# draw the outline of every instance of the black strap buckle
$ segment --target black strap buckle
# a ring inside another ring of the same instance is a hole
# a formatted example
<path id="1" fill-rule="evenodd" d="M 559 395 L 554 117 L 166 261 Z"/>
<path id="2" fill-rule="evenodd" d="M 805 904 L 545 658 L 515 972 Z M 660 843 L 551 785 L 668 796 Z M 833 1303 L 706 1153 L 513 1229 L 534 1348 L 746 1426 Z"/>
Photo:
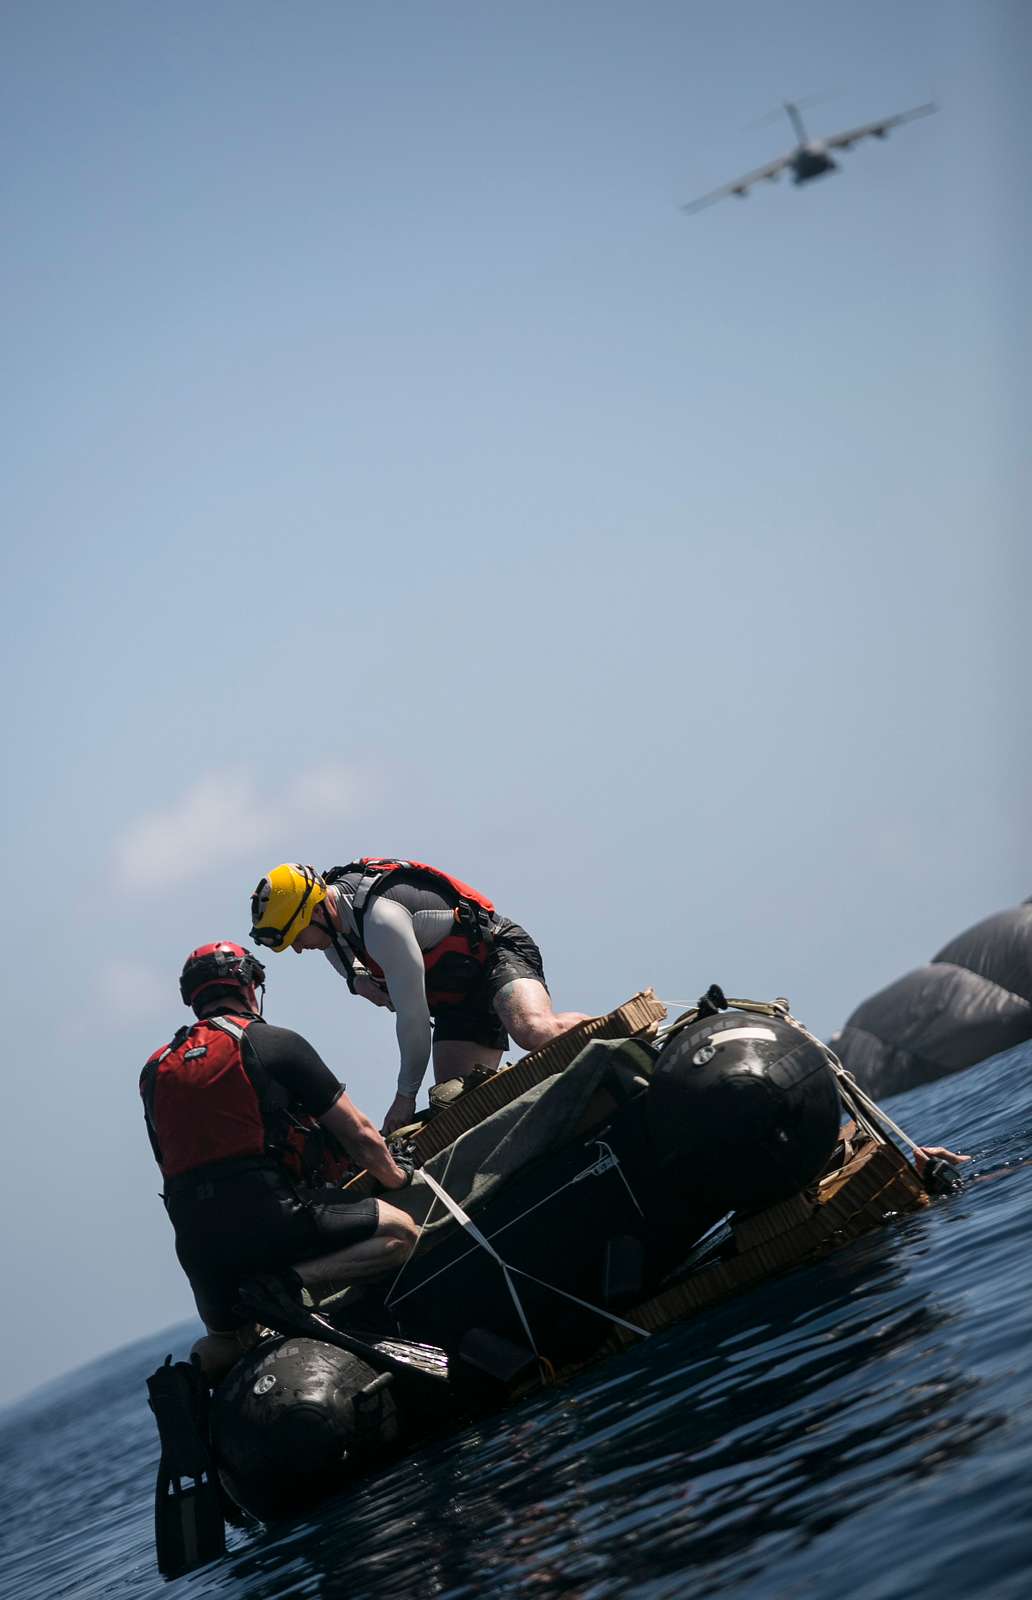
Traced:
<path id="1" fill-rule="evenodd" d="M 491 914 L 482 907 L 462 898 L 456 906 L 454 914 L 456 923 L 461 927 L 469 941 L 471 950 L 475 951 L 490 938 L 493 925 Z"/>
<path id="2" fill-rule="evenodd" d="M 698 999 L 696 1011 L 699 1019 L 717 1015 L 721 1011 L 728 1009 L 728 1002 L 720 986 L 712 983 L 705 994 Z"/>

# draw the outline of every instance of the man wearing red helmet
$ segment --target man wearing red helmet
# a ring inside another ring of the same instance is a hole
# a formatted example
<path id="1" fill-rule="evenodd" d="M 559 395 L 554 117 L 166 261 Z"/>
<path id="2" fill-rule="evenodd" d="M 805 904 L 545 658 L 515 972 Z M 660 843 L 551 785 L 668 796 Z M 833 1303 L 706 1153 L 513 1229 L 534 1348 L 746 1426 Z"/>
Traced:
<path id="1" fill-rule="evenodd" d="M 141 1074 L 140 1087 L 151 1145 L 164 1177 L 164 1202 L 175 1231 L 177 1256 L 189 1279 L 209 1337 L 199 1342 L 198 1351 L 210 1376 L 225 1370 L 246 1343 L 250 1323 L 235 1309 L 239 1286 L 246 1278 L 333 1253 L 335 1278 L 350 1282 L 398 1269 L 413 1247 L 418 1231 L 406 1213 L 377 1199 L 349 1200 L 336 1185 L 352 1161 L 389 1189 L 403 1188 L 412 1175 L 396 1163 L 373 1124 L 356 1108 L 314 1048 L 297 1033 L 264 1022 L 256 993 L 266 980 L 263 965 L 241 946 L 225 941 L 196 948 L 187 959 L 180 978 L 180 994 L 198 1018 L 151 1055 Z"/>

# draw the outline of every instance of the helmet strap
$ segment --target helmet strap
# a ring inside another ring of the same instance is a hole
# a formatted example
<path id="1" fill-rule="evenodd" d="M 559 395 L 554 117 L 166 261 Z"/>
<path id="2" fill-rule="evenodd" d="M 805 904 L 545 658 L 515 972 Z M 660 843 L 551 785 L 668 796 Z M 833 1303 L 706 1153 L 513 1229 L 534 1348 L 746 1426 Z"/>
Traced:
<path id="1" fill-rule="evenodd" d="M 360 954 L 343 932 L 338 929 L 328 908 L 329 902 L 327 898 L 325 913 L 321 926 L 329 935 L 335 951 L 345 970 L 345 976 L 350 992 L 355 993 L 355 984 L 354 965 Z"/>

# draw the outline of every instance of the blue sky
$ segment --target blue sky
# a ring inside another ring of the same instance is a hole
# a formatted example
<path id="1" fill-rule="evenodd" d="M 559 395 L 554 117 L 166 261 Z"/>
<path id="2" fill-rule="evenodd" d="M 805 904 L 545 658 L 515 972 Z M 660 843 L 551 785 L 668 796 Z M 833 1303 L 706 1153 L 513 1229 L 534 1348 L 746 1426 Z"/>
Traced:
<path id="1" fill-rule="evenodd" d="M 1025 529 L 1028 338 L 1025 308 L 1028 12 L 1019 4 L 522 3 L 9 4 L 3 22 L 5 474 L 9 795 L 4 974 L 25 1035 L 7 1053 L 15 1130 L 3 1169 L 3 1273 L 13 1292 L 0 1399 L 189 1312 L 135 1095 L 139 1065 L 182 1021 L 175 976 L 192 945 L 245 932 L 249 890 L 271 863 L 387 851 L 438 861 L 484 889 L 538 937 L 559 1006 L 603 1010 L 650 981 L 664 997 L 690 999 L 711 981 L 759 998 L 785 992 L 809 1024 L 828 1034 L 858 1001 L 979 917 L 1032 892 Z M 389 1103 L 395 1060 L 389 1021 L 349 996 L 320 959 L 271 958 L 268 1015 L 307 1033 L 373 1116 Z M 839 174 L 797 190 L 784 183 L 689 218 L 678 204 L 790 148 L 788 122 L 757 123 L 786 97 L 825 96 L 805 116 L 818 135 L 937 97 L 942 112 L 843 156 Z"/>

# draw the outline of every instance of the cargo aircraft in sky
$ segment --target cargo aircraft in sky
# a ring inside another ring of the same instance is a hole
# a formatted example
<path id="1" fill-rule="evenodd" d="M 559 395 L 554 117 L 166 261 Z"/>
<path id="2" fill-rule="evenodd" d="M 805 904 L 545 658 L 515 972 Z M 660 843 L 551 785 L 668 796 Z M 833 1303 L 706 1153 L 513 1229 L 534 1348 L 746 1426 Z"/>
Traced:
<path id="1" fill-rule="evenodd" d="M 695 212 L 727 196 L 744 197 L 753 185 L 763 180 L 776 181 L 785 169 L 793 171 L 793 183 L 798 185 L 837 169 L 838 163 L 830 156 L 829 151 L 850 149 L 853 144 L 866 137 L 885 138 L 891 129 L 911 120 L 934 112 L 937 108 L 934 103 L 929 103 L 850 130 L 838 133 L 822 140 L 811 140 L 807 134 L 796 103 L 786 102 L 784 108 L 791 122 L 799 142 L 794 150 L 772 162 L 683 206 L 685 212 Z"/>

